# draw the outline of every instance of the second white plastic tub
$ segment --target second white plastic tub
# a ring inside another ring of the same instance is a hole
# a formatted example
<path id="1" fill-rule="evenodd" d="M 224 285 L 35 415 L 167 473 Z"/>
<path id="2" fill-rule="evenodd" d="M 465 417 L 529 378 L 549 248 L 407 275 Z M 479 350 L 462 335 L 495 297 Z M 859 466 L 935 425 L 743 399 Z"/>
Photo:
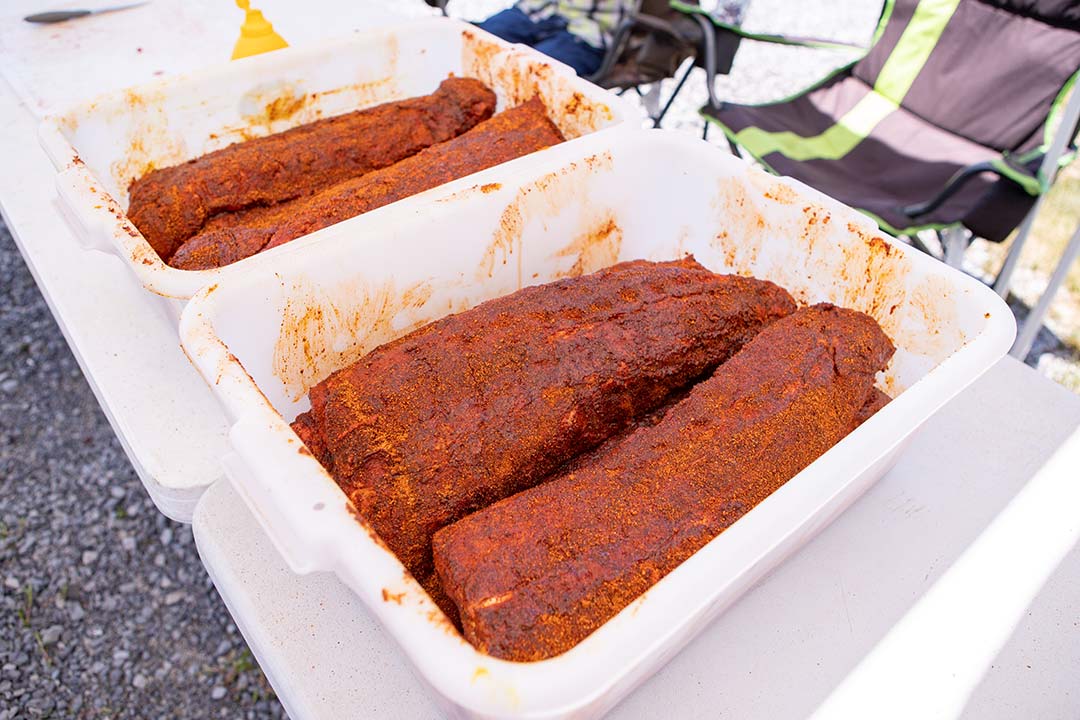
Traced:
<path id="1" fill-rule="evenodd" d="M 335 240 L 285 250 L 274 267 L 249 267 L 198 293 L 186 307 L 181 324 L 183 346 L 224 405 L 232 423 L 226 472 L 295 572 L 334 571 L 393 634 L 450 716 L 482 718 L 583 718 L 599 716 L 679 650 L 701 627 L 853 501 L 888 469 L 908 439 L 935 411 L 1007 352 L 1016 328 L 1004 302 L 985 286 L 911 249 L 879 237 L 870 220 L 796 182 L 765 174 L 713 147 L 679 134 L 622 131 L 556 149 L 494 186 L 477 186 L 417 202 L 407 201 L 322 232 Z M 752 274 L 785 285 L 800 302 L 829 301 L 873 314 L 899 348 L 880 385 L 897 399 L 582 642 L 561 656 L 535 663 L 511 663 L 484 656 L 463 640 L 401 565 L 352 514 L 343 493 L 293 434 L 287 422 L 308 406 L 305 391 L 333 370 L 421 324 L 528 285 L 591 271 L 629 258 L 672 259 L 690 253 L 714 271 Z"/>
<path id="2" fill-rule="evenodd" d="M 406 22 L 307 47 L 290 48 L 237 61 L 98 98 L 43 121 L 39 134 L 43 146 L 58 170 L 57 186 L 63 210 L 85 247 L 117 253 L 147 289 L 164 297 L 185 300 L 200 288 L 240 266 L 258 263 L 273 250 L 220 269 L 187 272 L 165 264 L 126 216 L 129 183 L 151 169 L 174 165 L 237 142 L 273 133 L 325 117 L 393 100 L 430 93 L 450 74 L 480 79 L 497 93 L 499 111 L 539 94 L 562 133 L 570 140 L 627 122 L 637 123 L 640 115 L 629 103 L 577 77 L 571 69 L 524 46 L 508 44 L 466 23 L 440 18 Z M 530 162 L 529 156 L 511 162 Z"/>

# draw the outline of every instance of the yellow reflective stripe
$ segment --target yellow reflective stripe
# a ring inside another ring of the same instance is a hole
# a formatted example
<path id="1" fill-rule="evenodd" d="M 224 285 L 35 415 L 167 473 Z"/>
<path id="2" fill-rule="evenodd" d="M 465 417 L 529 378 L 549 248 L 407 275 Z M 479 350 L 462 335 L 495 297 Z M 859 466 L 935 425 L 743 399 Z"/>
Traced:
<path id="1" fill-rule="evenodd" d="M 756 127 L 748 127 L 735 134 L 735 141 L 757 157 L 762 157 L 773 152 L 779 152 L 792 160 L 803 161 L 814 159 L 836 160 L 842 158 L 857 146 L 884 118 L 897 109 L 898 105 L 889 99 L 871 91 L 824 133 L 811 137 L 800 136 L 789 131 L 777 132 L 768 132 Z"/>
<path id="2" fill-rule="evenodd" d="M 941 35 L 959 4 L 959 0 L 922 0 L 914 12 L 911 20 L 900 37 L 894 49 L 885 62 L 874 85 L 874 90 L 899 104 L 907 93 L 934 49 Z"/>
<path id="3" fill-rule="evenodd" d="M 922 0 L 916 8 L 909 23 L 880 71 L 873 90 L 824 133 L 811 137 L 800 136 L 788 131 L 772 133 L 753 127 L 746 128 L 735 135 L 735 141 L 759 158 L 773 152 L 779 152 L 792 160 L 801 161 L 816 159 L 838 160 L 853 150 L 884 118 L 897 109 L 926 62 L 961 0 Z"/>

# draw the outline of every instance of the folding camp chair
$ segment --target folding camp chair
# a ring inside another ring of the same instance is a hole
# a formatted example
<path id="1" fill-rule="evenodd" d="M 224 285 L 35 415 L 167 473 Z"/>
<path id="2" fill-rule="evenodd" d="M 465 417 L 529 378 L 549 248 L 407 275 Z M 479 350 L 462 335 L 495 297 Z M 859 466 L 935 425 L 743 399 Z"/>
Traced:
<path id="1" fill-rule="evenodd" d="M 588 79 L 606 88 L 640 91 L 641 86 L 656 84 L 681 72 L 665 103 L 658 103 L 650 115 L 654 128 L 659 126 L 696 67 L 704 70 L 710 107 L 719 104 L 714 91 L 716 76 L 728 74 L 743 39 L 802 46 L 843 48 L 848 49 L 859 46 L 819 39 L 747 32 L 741 28 L 741 18 L 750 0 L 713 0 L 702 5 L 699 1 L 642 0 L 637 11 L 629 14 L 615 31 L 600 69 Z"/>
<path id="2" fill-rule="evenodd" d="M 636 12 L 630 13 L 615 31 L 600 68 L 588 79 L 603 87 L 620 91 L 633 90 L 641 95 L 641 86 L 651 86 L 657 92 L 655 106 L 647 108 L 654 127 L 658 128 L 696 67 L 705 69 L 708 92 L 713 93 L 715 76 L 729 73 L 740 42 L 739 36 L 719 29 L 704 16 L 685 13 L 671 6 L 669 0 L 642 0 Z M 681 68 L 685 68 L 665 101 L 661 104 L 658 92 L 662 81 L 676 76 Z"/>
<path id="3" fill-rule="evenodd" d="M 696 67 L 704 70 L 710 105 L 719 105 L 714 90 L 716 76 L 730 72 L 735 55 L 743 39 L 817 47 L 858 47 L 849 44 L 816 39 L 745 32 L 740 27 L 741 17 L 750 0 L 707 0 L 705 7 L 696 0 L 675 3 L 670 0 L 640 0 L 635 10 L 629 12 L 613 33 L 600 68 L 587 79 L 603 87 L 621 92 L 632 90 L 643 96 L 641 88 L 647 85 L 657 92 L 662 81 L 679 77 L 663 103 L 657 94 L 654 107 L 646 106 L 654 126 L 658 128 Z M 424 0 L 430 5 L 447 13 L 448 0 Z"/>
<path id="4" fill-rule="evenodd" d="M 634 90 L 642 97 L 641 86 L 651 85 L 658 89 L 660 81 L 673 77 L 687 60 L 693 58 L 695 62 L 689 63 L 661 110 L 658 96 L 655 108 L 648 109 L 654 127 L 658 127 L 696 65 L 705 68 L 709 79 L 708 87 L 711 94 L 715 75 L 729 72 L 739 40 L 738 36 L 714 28 L 705 18 L 688 14 L 672 7 L 669 0 L 641 0 L 636 9 L 630 12 L 615 30 L 600 67 L 587 79 L 603 87 L 623 92 Z M 446 15 L 449 0 L 424 0 L 427 4 L 438 8 Z"/>
<path id="5" fill-rule="evenodd" d="M 760 106 L 710 102 L 701 112 L 724 130 L 730 141 L 776 173 L 790 175 L 872 216 L 886 232 L 915 239 L 920 230 L 937 229 L 949 263 L 958 265 L 972 233 L 992 241 L 1002 241 L 1029 215 L 1071 153 L 1080 113 L 1080 102 L 1064 102 L 1080 73 L 1080 4 L 1072 0 L 886 0 L 871 49 L 860 59 L 792 97 Z M 1024 238 L 1019 237 L 995 285 L 1003 295 Z M 1060 124 L 1059 136 L 1052 138 L 1053 127 Z"/>

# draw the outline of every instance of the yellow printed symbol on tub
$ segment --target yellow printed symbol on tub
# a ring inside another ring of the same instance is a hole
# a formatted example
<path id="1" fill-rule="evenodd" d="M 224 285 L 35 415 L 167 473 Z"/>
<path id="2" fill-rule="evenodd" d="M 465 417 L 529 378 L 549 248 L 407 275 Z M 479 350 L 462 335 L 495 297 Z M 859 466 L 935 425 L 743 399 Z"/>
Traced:
<path id="1" fill-rule="evenodd" d="M 250 0 L 236 0 L 237 6 L 245 11 L 245 18 L 240 31 L 240 36 L 235 45 L 231 59 L 237 59 L 288 47 L 288 43 L 274 30 L 272 24 L 264 18 L 261 11 L 250 8 Z"/>

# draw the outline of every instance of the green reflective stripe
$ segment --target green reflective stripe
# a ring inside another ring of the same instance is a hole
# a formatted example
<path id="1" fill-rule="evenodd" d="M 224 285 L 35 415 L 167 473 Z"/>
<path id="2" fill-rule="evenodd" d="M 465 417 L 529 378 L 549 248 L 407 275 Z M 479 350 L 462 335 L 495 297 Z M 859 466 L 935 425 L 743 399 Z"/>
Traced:
<path id="1" fill-rule="evenodd" d="M 1059 169 L 1065 167 L 1069 165 L 1076 159 L 1077 155 L 1077 150 L 1072 150 L 1062 154 L 1058 161 Z"/>
<path id="2" fill-rule="evenodd" d="M 904 227 L 895 227 L 874 213 L 868 210 L 859 208 L 854 208 L 859 212 L 873 220 L 877 223 L 880 229 L 895 237 L 899 237 L 903 236 L 910 237 L 922 231 L 927 230 L 939 231 L 948 228 L 959 227 L 963 226 L 961 222 L 945 223 L 937 223 L 933 222 L 929 223 L 916 224 Z"/>
<path id="3" fill-rule="evenodd" d="M 823 49 L 856 50 L 866 50 L 863 46 L 851 43 L 818 39 L 749 32 L 735 26 L 713 20 L 714 25 L 746 39 L 775 44 Z"/>
<path id="4" fill-rule="evenodd" d="M 745 128 L 735 135 L 735 141 L 756 156 L 762 157 L 773 152 L 779 152 L 792 160 L 803 161 L 814 159 L 838 160 L 851 152 L 884 118 L 897 109 L 896 103 L 872 91 L 823 133 L 812 137 L 799 136 L 789 131 L 769 132 L 756 127 Z"/>
<path id="5" fill-rule="evenodd" d="M 714 27 L 722 29 L 746 39 L 776 44 L 824 49 L 861 50 L 865 52 L 866 48 L 858 44 L 821 39 L 752 32 L 731 24 L 720 21 L 713 17 L 708 10 L 698 5 L 694 5 L 678 0 L 670 0 L 669 5 L 672 9 L 685 14 L 697 14 L 706 17 Z"/>
<path id="6" fill-rule="evenodd" d="M 1015 155 L 1013 156 L 1016 161 L 1022 164 L 1026 164 L 1031 161 L 1045 154 L 1046 148 L 1044 147 L 1039 147 L 1019 155 Z"/>
<path id="7" fill-rule="evenodd" d="M 773 152 L 779 152 L 796 161 L 816 159 L 839 160 L 851 151 L 872 132 L 874 128 L 892 112 L 896 110 L 919 74 L 961 0 L 922 0 L 879 74 L 872 91 L 824 133 L 811 137 L 800 136 L 788 131 L 773 133 L 750 127 L 737 134 L 736 141 L 757 157 Z M 874 38 L 879 38 L 884 25 L 880 24 Z M 883 17 L 891 16 L 891 3 Z"/>
<path id="8" fill-rule="evenodd" d="M 1065 105 L 1069 97 L 1071 92 L 1076 85 L 1080 73 L 1076 73 L 1069 78 L 1057 95 L 1053 103 L 1044 127 L 1043 151 L 1052 143 L 1052 135 L 1060 121 L 1061 115 L 1064 111 Z"/>
<path id="9" fill-rule="evenodd" d="M 1061 121 L 1061 116 L 1072 91 L 1078 87 L 1078 79 L 1080 79 L 1080 71 L 1071 76 L 1061 89 L 1053 102 L 1043 129 L 1043 141 L 1041 146 L 1027 155 L 1045 154 L 1053 140 L 1053 135 Z M 1044 192 L 1049 189 L 1056 177 L 1045 177 L 1041 165 L 1037 172 L 1037 177 Z M 1058 161 L 1059 170 L 1072 162 L 1076 156 L 1076 152 L 1067 150 Z M 1077 138 L 1071 138 L 1069 145 L 1075 145 Z"/>
<path id="10" fill-rule="evenodd" d="M 917 6 L 909 23 L 900 37 L 894 49 L 885 62 L 874 84 L 875 91 L 900 104 L 935 47 L 941 35 L 959 4 L 959 0 L 922 0 Z"/>
<path id="11" fill-rule="evenodd" d="M 872 36 L 870 43 L 871 48 L 879 41 L 885 30 L 891 17 L 894 8 L 895 0 L 885 0 L 882 11 L 877 25 Z"/>
<path id="12" fill-rule="evenodd" d="M 1023 172 L 1013 167 L 1006 162 L 1003 158 L 992 160 L 991 164 L 999 174 L 1013 181 L 1029 194 L 1033 196 L 1037 196 L 1042 193 L 1045 189 L 1039 179 Z"/>
<path id="13" fill-rule="evenodd" d="M 948 223 L 928 223 L 916 224 L 902 228 L 893 226 L 871 211 L 856 207 L 855 209 L 874 220 L 882 230 L 896 236 L 911 235 L 922 230 L 932 229 L 936 230 L 959 226 L 960 222 Z M 715 125 L 731 140 L 735 140 L 736 134 L 726 125 L 715 117 L 702 110 L 699 114 L 707 121 Z M 780 175 L 774 168 L 761 158 L 757 157 L 757 161 L 769 172 L 775 175 Z"/>
<path id="14" fill-rule="evenodd" d="M 784 97 L 766 102 L 758 103 L 743 103 L 747 107 L 762 107 L 790 102 L 817 89 L 826 85 L 838 76 L 848 73 L 869 53 L 868 48 L 858 58 L 847 64 L 838 67 L 817 81 Z M 872 47 L 879 39 L 888 23 L 894 8 L 894 0 L 885 0 L 881 14 L 870 45 Z M 670 0 L 669 5 L 678 10 L 679 6 L 690 7 L 676 0 Z M 727 132 L 730 138 L 734 139 L 733 133 Z"/>
<path id="15" fill-rule="evenodd" d="M 864 49 L 861 45 L 823 40 L 811 39 L 788 38 L 784 36 L 750 32 L 715 19 L 709 11 L 699 5 L 677 0 L 669 0 L 669 7 L 680 12 L 690 14 L 700 14 L 706 16 L 715 26 L 727 29 L 745 38 L 785 44 L 803 45 L 810 47 L 827 47 L 859 49 Z M 893 11 L 895 0 L 885 0 L 879 20 L 872 37 L 870 46 L 877 42 L 884 30 Z"/>
<path id="16" fill-rule="evenodd" d="M 698 5 L 696 5 L 678 0 L 670 0 L 669 7 L 680 12 L 684 13 L 703 14 L 712 19 L 712 16 L 703 8 Z"/>

